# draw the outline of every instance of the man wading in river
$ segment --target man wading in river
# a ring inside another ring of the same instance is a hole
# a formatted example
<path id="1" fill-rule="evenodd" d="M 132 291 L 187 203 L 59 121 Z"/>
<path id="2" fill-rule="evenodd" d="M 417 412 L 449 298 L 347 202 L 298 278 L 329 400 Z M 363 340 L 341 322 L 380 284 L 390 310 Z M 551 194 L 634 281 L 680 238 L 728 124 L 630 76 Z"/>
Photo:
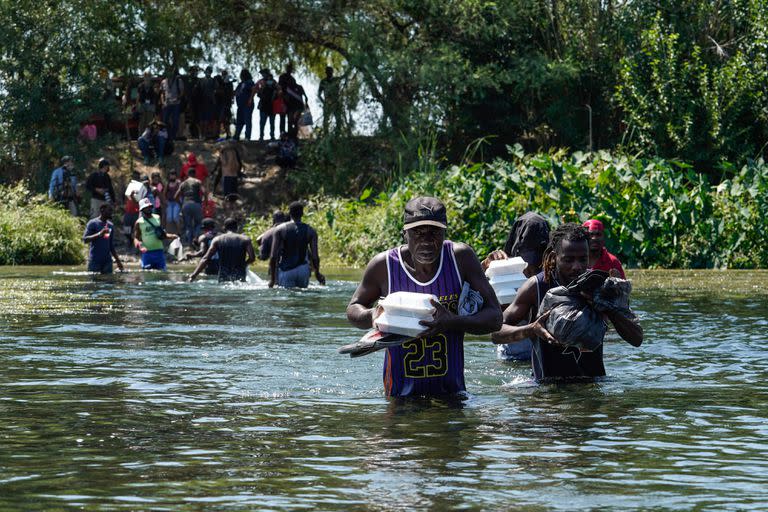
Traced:
<path id="1" fill-rule="evenodd" d="M 362 279 L 347 308 L 347 319 L 354 325 L 363 329 L 370 329 L 376 316 L 374 305 L 379 298 L 398 291 L 418 292 L 437 295 L 440 302 L 435 304 L 434 321 L 421 321 L 426 330 L 420 338 L 387 349 L 384 362 L 384 383 L 386 394 L 392 397 L 456 394 L 465 391 L 463 341 L 465 332 L 484 334 L 497 330 L 501 325 L 501 312 L 496 296 L 484 275 L 477 257 L 468 245 L 445 240 L 447 221 L 445 206 L 438 200 L 430 197 L 420 197 L 409 201 L 405 207 L 403 233 L 406 244 L 378 254 L 369 262 Z M 458 316 L 458 303 L 464 281 L 481 294 L 484 302 L 482 308 L 472 316 Z"/>
<path id="2" fill-rule="evenodd" d="M 282 287 L 290 288 L 292 287 L 307 288 L 312 268 L 315 269 L 316 278 L 321 285 L 325 285 L 325 277 L 320 273 L 319 268 L 318 240 L 316 231 L 309 225 L 302 222 L 303 212 L 303 204 L 297 201 L 292 203 L 289 207 L 289 215 L 291 220 L 279 226 L 273 233 L 271 255 L 269 264 L 270 288 L 274 287 L 275 283 Z"/>
<path id="3" fill-rule="evenodd" d="M 200 261 L 197 267 L 189 277 L 189 282 L 193 281 L 212 259 L 218 254 L 218 282 L 246 281 L 247 266 L 255 260 L 255 252 L 251 240 L 248 236 L 237 233 L 238 225 L 237 220 L 228 217 L 224 224 L 226 232 L 214 238 L 206 254 Z"/>
<path id="4" fill-rule="evenodd" d="M 605 375 L 602 346 L 591 352 L 582 352 L 579 359 L 569 352 L 545 329 L 547 314 L 538 317 L 539 306 L 548 290 L 557 286 L 566 286 L 589 268 L 589 236 L 585 228 L 573 223 L 566 223 L 554 230 L 544 256 L 544 270 L 524 283 L 517 293 L 515 300 L 504 312 L 504 326 L 491 337 L 496 344 L 517 342 L 529 337 L 532 341 L 532 366 L 535 379 L 541 381 L 564 379 L 583 379 L 588 380 Z M 643 340 L 643 332 L 641 326 L 617 312 L 606 312 L 605 315 L 622 338 L 635 347 L 640 346 Z M 537 318 L 531 323 L 519 326 L 521 322 L 530 318 Z"/>

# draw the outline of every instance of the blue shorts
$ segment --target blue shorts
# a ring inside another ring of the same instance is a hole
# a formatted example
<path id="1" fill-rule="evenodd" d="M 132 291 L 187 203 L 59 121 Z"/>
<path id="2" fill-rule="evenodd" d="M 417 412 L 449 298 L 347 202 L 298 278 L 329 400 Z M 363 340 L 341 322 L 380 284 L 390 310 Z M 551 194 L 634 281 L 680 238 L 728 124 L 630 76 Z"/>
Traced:
<path id="1" fill-rule="evenodd" d="M 141 254 L 141 265 L 142 269 L 146 270 L 153 269 L 166 271 L 166 262 L 163 249 L 157 249 L 159 250 L 148 251 Z"/>
<path id="2" fill-rule="evenodd" d="M 307 263 L 286 271 L 278 269 L 277 276 L 277 284 L 282 287 L 288 288 L 292 288 L 296 287 L 301 288 L 307 288 L 309 283 L 311 272 L 309 264 Z"/>
<path id="3" fill-rule="evenodd" d="M 103 274 L 113 274 L 112 261 L 113 260 L 109 259 L 102 262 L 95 261 L 91 260 L 88 264 L 88 272 L 97 272 Z"/>

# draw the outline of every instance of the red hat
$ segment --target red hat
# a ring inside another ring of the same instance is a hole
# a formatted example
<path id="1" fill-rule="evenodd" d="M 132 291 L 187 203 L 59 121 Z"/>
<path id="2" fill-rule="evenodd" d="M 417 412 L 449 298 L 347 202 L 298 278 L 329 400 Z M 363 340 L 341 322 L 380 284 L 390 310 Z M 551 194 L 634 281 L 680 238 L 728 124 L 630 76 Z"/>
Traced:
<path id="1" fill-rule="evenodd" d="M 191 164 L 196 164 L 197 162 L 196 155 L 192 152 L 190 152 L 188 156 L 188 162 Z"/>
<path id="2" fill-rule="evenodd" d="M 604 226 L 602 222 L 595 219 L 591 219 L 584 222 L 583 225 L 588 231 L 592 231 L 603 232 L 604 230 Z"/>

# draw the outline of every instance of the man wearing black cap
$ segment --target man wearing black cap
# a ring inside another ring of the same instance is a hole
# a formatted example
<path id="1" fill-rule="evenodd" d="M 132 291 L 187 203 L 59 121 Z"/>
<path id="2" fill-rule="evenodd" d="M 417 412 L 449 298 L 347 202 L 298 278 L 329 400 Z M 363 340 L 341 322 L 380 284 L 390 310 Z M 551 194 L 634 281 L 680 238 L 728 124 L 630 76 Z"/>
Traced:
<path id="1" fill-rule="evenodd" d="M 387 396 L 429 396 L 457 394 L 465 391 L 463 338 L 465 333 L 484 334 L 498 330 L 501 325 L 501 311 L 494 292 L 482 271 L 480 263 L 473 250 L 465 244 L 446 240 L 447 217 L 444 205 L 437 199 L 430 197 L 417 197 L 405 205 L 403 232 L 405 244 L 378 254 L 369 262 L 362 279 L 347 308 L 347 319 L 355 326 L 365 329 L 373 328 L 378 312 L 375 302 L 391 293 L 402 291 L 435 294 L 440 302 L 432 302 L 435 309 L 432 321 L 420 321 L 425 330 L 420 337 L 387 349 L 384 364 L 384 385 Z M 458 316 L 458 304 L 464 281 L 483 297 L 483 305 L 474 315 Z"/>
<path id="2" fill-rule="evenodd" d="M 101 158 L 98 163 L 98 169 L 89 175 L 85 185 L 86 189 L 90 192 L 92 197 L 90 202 L 91 212 L 91 217 L 94 218 L 100 215 L 100 209 L 102 204 L 107 203 L 113 204 L 115 196 L 114 189 L 108 172 L 110 167 L 109 161 L 105 158 Z"/>
<path id="3" fill-rule="evenodd" d="M 528 264 L 522 272 L 528 279 L 541 271 L 544 252 L 549 242 L 550 227 L 546 219 L 537 213 L 529 211 L 517 218 L 513 224 L 503 249 L 492 252 L 482 263 L 483 269 L 487 269 L 491 261 L 520 257 Z M 525 339 L 515 343 L 497 345 L 496 349 L 498 358 L 507 361 L 529 361 L 531 357 L 532 343 L 530 339 Z M 506 307 L 507 303 L 501 306 Z"/>
<path id="4" fill-rule="evenodd" d="M 296 201 L 289 205 L 289 211 L 290 221 L 282 224 L 273 233 L 271 254 L 269 264 L 269 287 L 272 288 L 276 284 L 282 287 L 291 288 L 307 288 L 312 268 L 314 268 L 316 278 L 320 285 L 325 285 L 325 278 L 320 272 L 319 268 L 320 262 L 318 250 L 318 238 L 315 229 L 302 221 L 304 205 L 300 202 Z"/>

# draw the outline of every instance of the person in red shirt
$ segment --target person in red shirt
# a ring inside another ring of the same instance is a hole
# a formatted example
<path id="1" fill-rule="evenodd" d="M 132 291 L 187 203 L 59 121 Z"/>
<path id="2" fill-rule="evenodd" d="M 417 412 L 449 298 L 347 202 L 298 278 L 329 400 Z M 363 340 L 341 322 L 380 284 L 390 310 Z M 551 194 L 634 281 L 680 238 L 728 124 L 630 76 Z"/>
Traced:
<path id="1" fill-rule="evenodd" d="M 196 171 L 196 178 L 204 184 L 209 174 L 208 170 L 205 164 L 197 160 L 195 153 L 191 152 L 188 155 L 188 160 L 183 165 L 180 172 L 180 180 L 183 181 L 187 178 L 189 168 L 195 167 Z"/>
<path id="2" fill-rule="evenodd" d="M 589 258 L 590 268 L 609 272 L 612 276 L 619 277 L 626 279 L 625 274 L 619 259 L 608 251 L 605 246 L 604 226 L 601 221 L 594 219 L 590 219 L 582 224 L 588 231 L 590 240 L 589 247 Z"/>

